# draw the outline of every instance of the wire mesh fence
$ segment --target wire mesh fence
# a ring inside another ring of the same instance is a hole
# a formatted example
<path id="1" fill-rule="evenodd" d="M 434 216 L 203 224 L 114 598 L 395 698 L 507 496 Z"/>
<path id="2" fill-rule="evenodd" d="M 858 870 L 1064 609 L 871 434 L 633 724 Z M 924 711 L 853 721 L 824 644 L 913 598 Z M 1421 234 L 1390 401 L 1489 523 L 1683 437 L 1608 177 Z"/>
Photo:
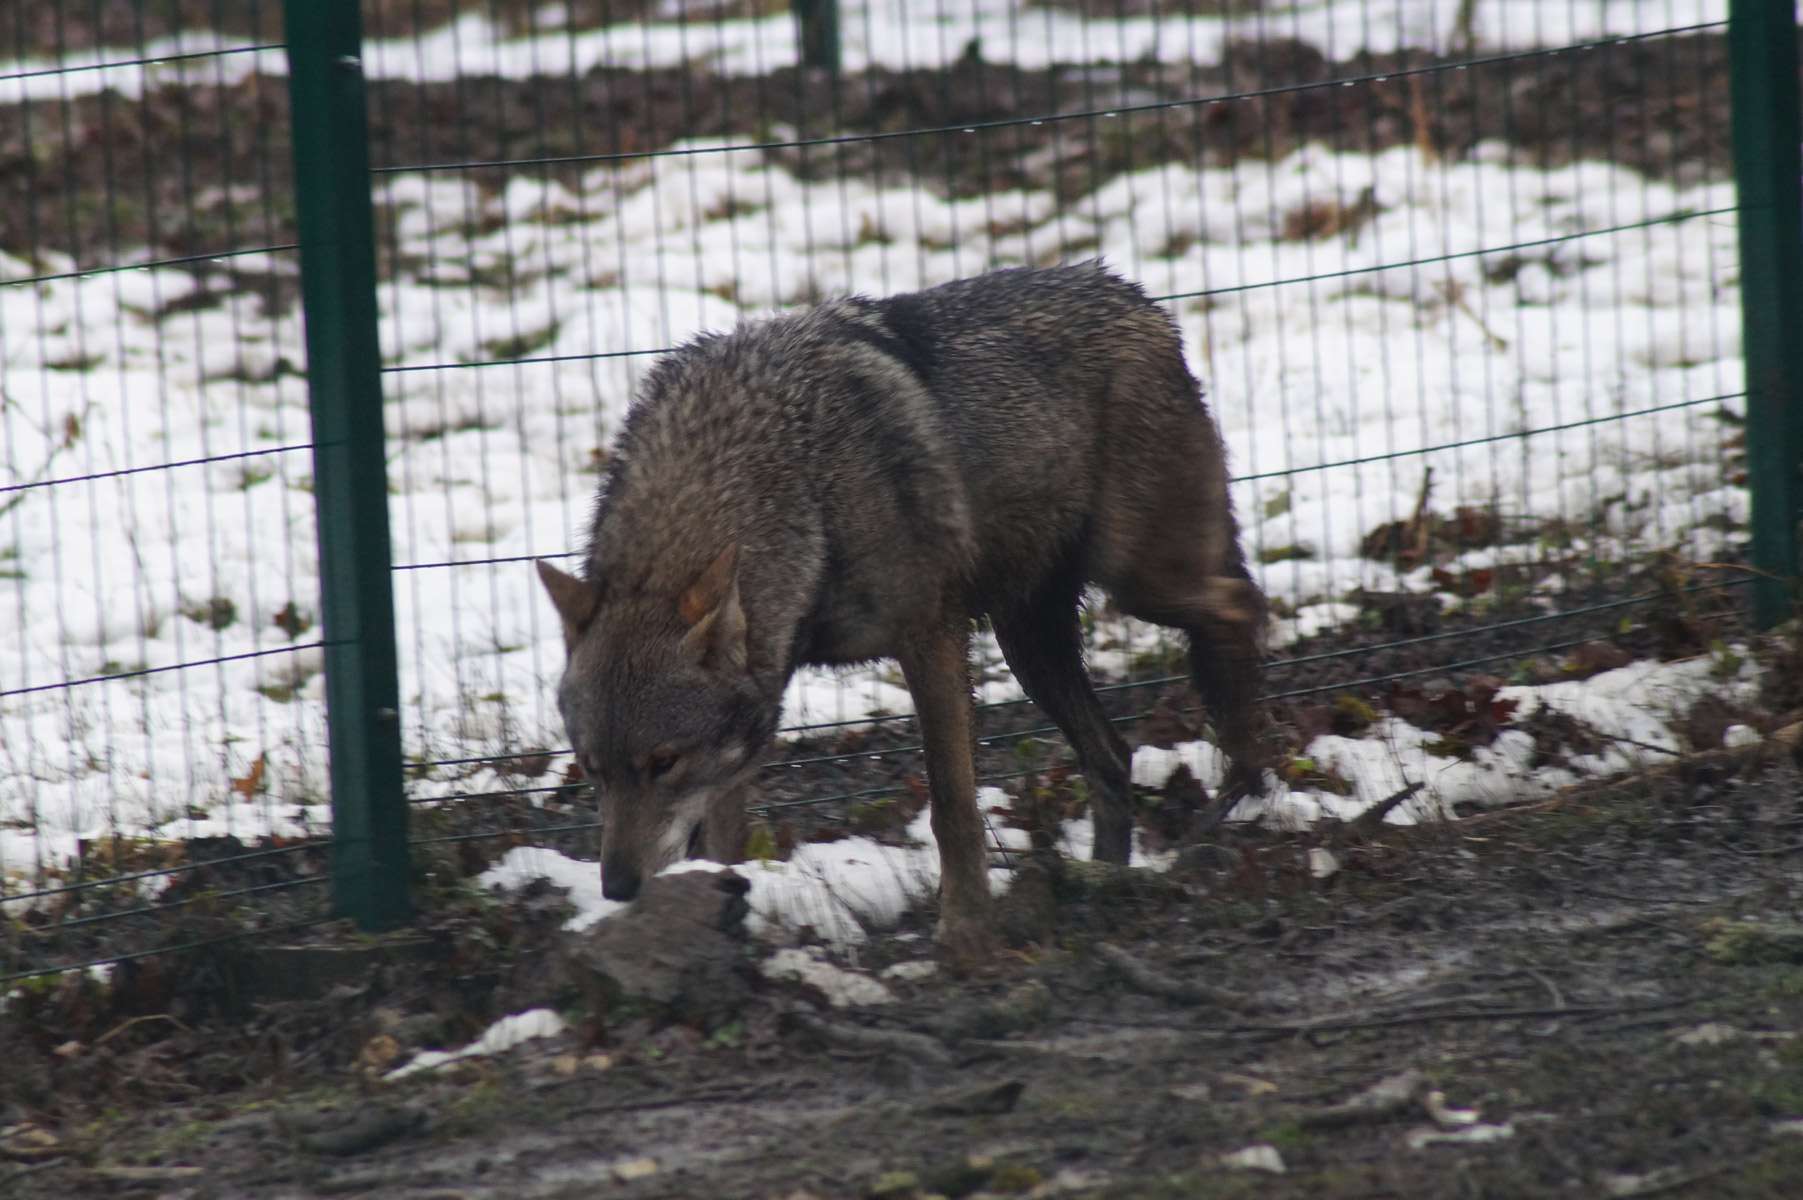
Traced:
<path id="1" fill-rule="evenodd" d="M 278 18 L 257 6 L 232 6 L 232 20 L 207 33 L 176 23 L 203 15 L 190 7 L 7 3 L 0 14 L 0 336 L 5 348 L 0 374 L 0 624 L 10 632 L 0 653 L 0 870 L 10 923 L 7 971 L 220 933 L 170 928 L 183 896 L 248 897 L 271 884 L 323 895 L 321 862 L 282 843 L 323 829 L 328 813 L 320 708 L 307 700 L 320 667 L 309 431 L 289 160 Z"/>
<path id="2" fill-rule="evenodd" d="M 1274 607 L 1270 701 L 1286 726 L 1307 729 L 1492 674 L 1514 684 L 1561 679 L 1600 637 L 1626 653 L 1707 654 L 1739 629 L 1748 521 L 1737 233 L 1723 5 L 1333 0 L 1314 4 L 847 0 L 805 6 L 801 28 L 837 24 L 835 67 L 775 0 L 527 3 L 364 0 L 361 72 L 367 89 L 403 743 L 416 853 L 532 840 L 593 858 L 600 819 L 569 763 L 552 696 L 564 649 L 530 561 L 574 557 L 628 399 L 658 353 L 700 332 L 835 294 L 892 294 L 995 268 L 1101 257 L 1168 307 L 1227 439 L 1245 550 Z M 78 921 L 204 897 L 248 925 L 318 918 L 319 904 L 267 902 L 323 876 L 327 803 L 316 550 L 279 5 L 0 4 L 0 135 L 18 167 L 0 173 L 0 332 L 6 347 L 0 594 L 20 638 L 1 676 L 0 860 L 10 909 L 34 923 L 9 960 L 44 970 L 113 941 Z M 899 673 L 883 665 L 797 674 L 756 810 L 774 844 L 852 829 L 887 837 L 917 805 L 922 766 Z M 1171 641 L 1095 599 L 1084 622 L 1110 716 L 1164 746 L 1205 736 Z M 982 776 L 1005 789 L 1071 786 L 1063 746 L 979 636 Z M 1324 809 L 1360 784 L 1307 765 L 1290 781 Z"/>

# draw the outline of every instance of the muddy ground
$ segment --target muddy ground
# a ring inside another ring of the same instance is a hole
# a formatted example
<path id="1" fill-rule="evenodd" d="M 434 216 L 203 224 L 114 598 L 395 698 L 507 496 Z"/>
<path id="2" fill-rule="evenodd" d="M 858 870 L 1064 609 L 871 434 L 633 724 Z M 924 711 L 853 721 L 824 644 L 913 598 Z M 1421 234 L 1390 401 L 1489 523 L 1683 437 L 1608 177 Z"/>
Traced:
<path id="1" fill-rule="evenodd" d="M 721 1010 L 683 1022 L 649 1001 L 605 1007 L 570 964 L 554 892 L 489 897 L 464 885 L 427 889 L 419 927 L 375 941 L 321 928 L 306 945 L 186 954 L 126 975 L 111 993 L 73 976 L 14 997 L 4 1027 L 0 1195 L 828 1197 L 1003 1193 L 1115 1196 L 1562 1196 L 1793 1197 L 1803 1185 L 1803 778 L 1788 754 L 1745 752 L 1523 809 L 1422 828 L 1325 828 L 1303 835 L 1236 828 L 1191 848 L 1168 876 L 1038 864 L 1023 869 L 1001 911 L 1006 949 L 921 980 L 889 980 L 897 1003 L 834 1009 L 816 989 L 750 972 L 767 948 L 747 945 Z M 494 1014 L 539 1005 L 565 1012 L 572 1028 L 504 1054 L 391 1083 L 379 1077 L 411 1047 L 461 1044 Z M 932 958 L 923 911 L 858 952 L 865 970 Z M 1224 1165 L 1222 1156 L 1262 1145 L 1250 1156 L 1285 1173 Z M 1388 1080 L 1388 1102 L 1353 1100 Z"/>

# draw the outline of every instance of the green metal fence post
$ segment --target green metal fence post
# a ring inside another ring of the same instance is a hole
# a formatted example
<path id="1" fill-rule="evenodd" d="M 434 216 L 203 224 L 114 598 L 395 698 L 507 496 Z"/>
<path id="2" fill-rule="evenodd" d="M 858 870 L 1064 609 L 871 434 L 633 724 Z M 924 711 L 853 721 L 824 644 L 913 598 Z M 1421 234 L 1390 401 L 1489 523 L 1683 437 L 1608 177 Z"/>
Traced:
<path id="1" fill-rule="evenodd" d="M 369 930 L 401 924 L 411 916 L 406 808 L 403 787 L 372 216 L 359 0 L 284 0 L 292 130 L 313 436 L 334 831 L 334 908 Z"/>
<path id="2" fill-rule="evenodd" d="M 1799 541 L 1803 519 L 1803 151 L 1803 103 L 1799 99 L 1797 27 L 1793 0 L 1731 0 L 1729 10 L 1733 152 L 1738 189 L 1744 350 L 1747 390 L 1747 460 L 1752 499 L 1750 564 L 1762 574 L 1754 582 L 1755 621 L 1764 628 L 1789 617 L 1799 570 Z"/>
<path id="3" fill-rule="evenodd" d="M 797 23 L 800 48 L 800 61 L 803 66 L 821 68 L 837 73 L 841 65 L 841 54 L 838 0 L 792 0 Z"/>

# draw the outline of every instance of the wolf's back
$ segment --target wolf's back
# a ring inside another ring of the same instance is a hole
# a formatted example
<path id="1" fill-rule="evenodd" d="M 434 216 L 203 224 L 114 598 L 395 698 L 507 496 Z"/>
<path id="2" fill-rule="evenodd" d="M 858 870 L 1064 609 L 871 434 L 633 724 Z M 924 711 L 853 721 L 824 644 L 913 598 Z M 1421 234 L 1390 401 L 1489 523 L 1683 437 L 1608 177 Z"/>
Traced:
<path id="1" fill-rule="evenodd" d="M 1220 451 L 1171 322 L 1138 288 L 1095 265 L 1007 270 L 881 300 L 841 299 L 699 339 L 668 354 L 648 376 L 622 433 L 594 526 L 592 571 L 597 579 L 685 579 L 705 567 L 722 539 L 746 544 L 748 571 L 781 570 L 768 586 L 781 590 L 817 588 L 829 564 L 864 563 L 848 586 L 906 596 L 913 581 L 948 567 L 968 580 L 974 603 L 1068 553 L 1111 498 L 1122 499 L 1119 477 L 1194 445 Z"/>

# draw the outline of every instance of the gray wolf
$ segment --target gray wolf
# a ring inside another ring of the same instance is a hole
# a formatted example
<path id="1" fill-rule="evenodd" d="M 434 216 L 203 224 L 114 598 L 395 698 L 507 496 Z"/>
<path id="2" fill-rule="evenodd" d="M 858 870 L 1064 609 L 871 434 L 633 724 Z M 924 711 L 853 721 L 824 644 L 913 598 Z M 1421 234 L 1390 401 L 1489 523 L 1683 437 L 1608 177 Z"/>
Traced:
<path id="1" fill-rule="evenodd" d="M 1096 857 L 1125 864 L 1131 844 L 1129 750 L 1104 714 L 1081 658 L 1079 607 L 1086 584 L 1100 585 L 1126 613 L 1188 633 L 1193 678 L 1233 766 L 1232 789 L 1249 791 L 1263 769 L 1258 693 L 1265 606 L 1239 550 L 1221 438 L 1185 365 L 1175 326 L 1138 288 L 1096 264 L 1005 270 L 889 299 L 843 298 L 691 341 L 658 360 L 629 411 L 602 485 L 580 576 L 537 563 L 563 624 L 569 660 L 557 696 L 578 763 L 602 794 L 604 893 L 629 900 L 647 877 L 687 853 L 733 862 L 744 842 L 744 791 L 777 729 L 785 684 L 797 666 L 896 658 L 916 704 L 941 865 L 941 944 L 972 949 L 986 942 L 991 918 L 982 823 L 974 801 L 973 724 L 967 653 L 974 618 L 986 617 L 1021 687 L 1066 732 L 1090 789 Z"/>

